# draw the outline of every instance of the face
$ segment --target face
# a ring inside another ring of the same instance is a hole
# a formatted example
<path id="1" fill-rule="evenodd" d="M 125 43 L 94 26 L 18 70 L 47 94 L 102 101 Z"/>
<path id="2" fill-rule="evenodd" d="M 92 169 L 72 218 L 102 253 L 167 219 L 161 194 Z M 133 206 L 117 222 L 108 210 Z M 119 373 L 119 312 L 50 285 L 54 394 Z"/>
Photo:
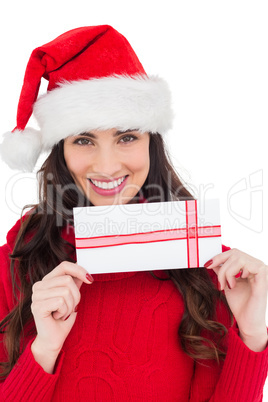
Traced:
<path id="1" fill-rule="evenodd" d="M 128 130 L 123 132 L 116 129 L 110 129 L 108 130 L 92 130 L 76 136 L 71 136 L 65 139 L 64 144 L 64 155 L 67 166 L 76 184 L 91 202 L 95 206 L 129 203 L 138 192 L 144 183 L 148 175 L 150 162 L 149 155 L 149 132 L 141 133 L 135 130 Z"/>

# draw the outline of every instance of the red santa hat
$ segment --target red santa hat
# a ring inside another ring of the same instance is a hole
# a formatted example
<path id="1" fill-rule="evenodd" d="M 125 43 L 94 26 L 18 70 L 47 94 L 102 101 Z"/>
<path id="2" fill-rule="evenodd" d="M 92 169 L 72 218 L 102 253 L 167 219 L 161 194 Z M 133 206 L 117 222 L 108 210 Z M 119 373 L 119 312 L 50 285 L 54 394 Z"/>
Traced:
<path id="1" fill-rule="evenodd" d="M 120 130 L 137 129 L 143 132 L 164 133 L 171 128 L 172 116 L 170 93 L 167 83 L 162 79 L 156 76 L 148 76 L 133 49 L 124 36 L 109 25 L 86 27 L 74 29 L 63 34 L 52 41 L 34 50 L 31 55 L 27 66 L 18 106 L 17 117 L 17 126 L 13 131 L 4 134 L 4 140 L 1 145 L 0 152 L 3 160 L 12 168 L 27 171 L 32 171 L 41 152 L 49 150 L 57 143 L 68 136 L 95 129 L 103 129 L 116 128 Z M 39 88 L 42 77 L 48 80 L 48 86 L 47 93 L 38 97 Z M 33 112 L 41 131 L 26 127 Z"/>

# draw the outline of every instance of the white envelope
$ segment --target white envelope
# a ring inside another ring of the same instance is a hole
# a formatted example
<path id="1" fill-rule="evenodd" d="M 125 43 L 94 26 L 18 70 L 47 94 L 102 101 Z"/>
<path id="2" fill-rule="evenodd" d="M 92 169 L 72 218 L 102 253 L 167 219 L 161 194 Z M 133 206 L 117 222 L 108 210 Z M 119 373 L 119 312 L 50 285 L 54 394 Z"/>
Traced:
<path id="1" fill-rule="evenodd" d="M 90 273 L 103 273 L 188 268 L 203 267 L 205 262 L 222 252 L 219 201 L 220 200 L 205 200 L 201 202 L 196 200 L 116 205 L 108 206 L 97 206 L 78 208 L 74 208 L 74 218 L 77 256 L 77 263 L 83 267 Z"/>

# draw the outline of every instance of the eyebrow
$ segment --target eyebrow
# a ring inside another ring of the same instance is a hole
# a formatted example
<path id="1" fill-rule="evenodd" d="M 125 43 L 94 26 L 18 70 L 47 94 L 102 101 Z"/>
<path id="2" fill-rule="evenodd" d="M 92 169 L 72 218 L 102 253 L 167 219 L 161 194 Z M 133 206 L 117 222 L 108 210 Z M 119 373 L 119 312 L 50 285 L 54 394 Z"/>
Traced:
<path id="1" fill-rule="evenodd" d="M 120 130 L 116 131 L 113 135 L 113 137 L 116 137 L 122 134 L 125 134 L 126 133 L 138 131 L 138 129 L 130 129 L 122 131 Z M 77 135 L 79 136 L 83 136 L 95 139 L 97 139 L 96 135 L 92 134 L 94 133 L 88 132 L 84 132 Z"/>

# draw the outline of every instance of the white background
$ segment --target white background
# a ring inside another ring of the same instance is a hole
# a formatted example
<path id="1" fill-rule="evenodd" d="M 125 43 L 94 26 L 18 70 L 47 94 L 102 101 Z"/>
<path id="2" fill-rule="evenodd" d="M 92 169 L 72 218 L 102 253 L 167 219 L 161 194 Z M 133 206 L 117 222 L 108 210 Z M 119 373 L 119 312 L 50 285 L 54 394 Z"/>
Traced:
<path id="1" fill-rule="evenodd" d="M 167 138 L 173 160 L 180 175 L 191 187 L 197 197 L 220 198 L 223 244 L 238 248 L 268 264 L 267 246 L 268 234 L 267 200 L 268 186 L 267 146 L 268 72 L 267 44 L 268 40 L 268 6 L 266 1 L 203 1 L 147 0 L 131 2 L 122 0 L 102 1 L 24 1 L 16 1 L 6 2 L 1 6 L 0 40 L 1 44 L 0 83 L 1 91 L 0 104 L 0 133 L 12 130 L 16 124 L 16 109 L 26 65 L 32 50 L 70 29 L 88 25 L 110 24 L 127 37 L 148 73 L 160 75 L 168 81 L 173 94 L 173 106 L 176 116 L 173 129 Z M 1 188 L 0 203 L 2 214 L 1 219 L 0 244 L 4 244 L 6 233 L 19 217 L 21 208 L 26 204 L 36 202 L 37 194 L 34 174 L 22 174 L 11 170 L 0 161 L 0 184 Z M 41 90 L 46 91 L 46 84 L 42 84 Z M 31 120 L 31 126 L 35 126 L 35 122 Z"/>

